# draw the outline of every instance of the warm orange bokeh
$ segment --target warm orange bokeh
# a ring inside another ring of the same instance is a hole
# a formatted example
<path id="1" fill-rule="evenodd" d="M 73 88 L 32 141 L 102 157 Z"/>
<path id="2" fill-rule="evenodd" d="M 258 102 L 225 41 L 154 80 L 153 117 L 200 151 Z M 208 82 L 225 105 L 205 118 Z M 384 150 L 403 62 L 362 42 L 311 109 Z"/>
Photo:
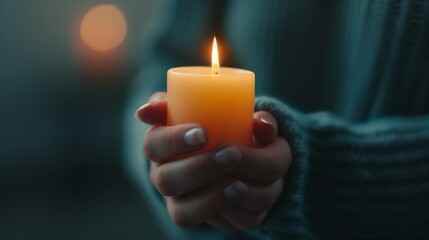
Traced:
<path id="1" fill-rule="evenodd" d="M 119 8 L 111 4 L 103 4 L 94 7 L 87 12 L 83 18 L 81 23 L 80 30 L 81 37 L 84 43 L 88 45 L 91 48 L 97 51 L 109 51 L 119 46 L 125 40 L 127 29 L 127 24 L 124 16 Z"/>

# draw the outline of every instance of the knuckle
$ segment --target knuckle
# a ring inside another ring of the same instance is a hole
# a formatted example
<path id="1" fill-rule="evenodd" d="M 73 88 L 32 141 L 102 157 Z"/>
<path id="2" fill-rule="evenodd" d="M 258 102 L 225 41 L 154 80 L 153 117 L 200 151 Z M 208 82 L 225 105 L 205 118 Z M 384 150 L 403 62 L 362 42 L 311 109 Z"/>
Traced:
<path id="1" fill-rule="evenodd" d="M 249 161 L 249 157 L 250 158 L 248 154 L 247 156 L 245 156 L 243 157 L 241 162 L 240 163 L 240 168 L 245 171 L 249 170 L 250 168 L 251 170 L 251 161 Z"/>
<path id="2" fill-rule="evenodd" d="M 266 169 L 264 174 L 265 178 L 261 180 L 267 184 L 272 183 L 282 176 L 283 174 L 283 170 L 281 167 L 281 163 L 282 159 L 279 157 L 274 155 L 271 155 L 268 160 L 269 164 L 270 163 L 268 167 Z"/>
<path id="3" fill-rule="evenodd" d="M 288 161 L 284 155 L 282 154 L 278 155 L 274 154 L 270 156 L 270 162 L 271 162 L 270 166 L 268 170 L 267 176 L 269 176 L 266 180 L 268 181 L 265 183 L 271 183 L 277 180 L 283 176 L 287 169 L 287 161 Z"/>
<path id="4" fill-rule="evenodd" d="M 156 156 L 156 152 L 154 148 L 152 143 L 151 136 L 153 133 L 153 127 L 150 127 L 145 134 L 143 141 L 143 149 L 146 157 L 151 160 L 154 161 L 158 160 L 157 159 Z"/>
<path id="5" fill-rule="evenodd" d="M 174 195 L 174 189 L 168 177 L 169 175 L 167 169 L 161 166 L 157 170 L 155 174 L 154 172 L 154 184 L 160 193 L 165 196 L 170 196 Z"/>
<path id="6" fill-rule="evenodd" d="M 147 158 L 152 161 L 156 161 L 157 160 L 155 152 L 149 145 L 150 144 L 145 143 L 144 146 L 144 153 Z"/>
<path id="7" fill-rule="evenodd" d="M 178 128 L 174 127 L 168 131 L 166 136 L 168 145 L 172 152 L 177 153 L 179 149 L 177 138 L 178 132 Z"/>
<path id="8" fill-rule="evenodd" d="M 191 224 L 190 222 L 180 209 L 177 203 L 174 201 L 167 205 L 167 209 L 170 216 L 170 217 L 174 223 L 176 225 L 183 228 L 191 226 Z"/>
<path id="9" fill-rule="evenodd" d="M 203 197 L 202 201 L 205 212 L 209 215 L 214 215 L 220 212 L 224 207 L 224 201 L 219 198 L 215 197 L 205 196 L 207 197 Z"/>
<path id="10" fill-rule="evenodd" d="M 209 197 L 205 197 L 201 200 L 203 201 L 203 205 L 204 207 L 207 211 L 212 213 L 217 212 L 215 209 L 215 204 L 213 204 L 213 202 Z"/>
<path id="11" fill-rule="evenodd" d="M 193 162 L 195 165 L 194 169 L 196 169 L 196 170 L 201 177 L 201 179 L 212 178 L 212 174 L 208 168 L 207 170 L 207 166 L 206 163 L 208 162 L 204 160 L 206 159 L 195 159 L 197 160 Z"/>
<path id="12" fill-rule="evenodd" d="M 151 166 L 150 172 L 149 176 L 152 183 L 152 184 L 157 185 L 155 184 L 156 182 L 155 172 L 156 172 L 153 166 Z"/>

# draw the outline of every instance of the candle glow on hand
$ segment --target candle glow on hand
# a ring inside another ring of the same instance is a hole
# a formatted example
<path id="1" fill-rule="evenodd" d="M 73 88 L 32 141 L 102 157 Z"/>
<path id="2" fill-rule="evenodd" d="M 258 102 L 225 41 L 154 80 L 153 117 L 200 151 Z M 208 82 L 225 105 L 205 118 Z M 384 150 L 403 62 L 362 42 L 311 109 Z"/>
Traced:
<path id="1" fill-rule="evenodd" d="M 213 40 L 212 53 L 212 73 L 214 74 L 218 74 L 219 72 L 220 65 L 219 62 L 218 51 L 216 38 L 215 36 Z"/>

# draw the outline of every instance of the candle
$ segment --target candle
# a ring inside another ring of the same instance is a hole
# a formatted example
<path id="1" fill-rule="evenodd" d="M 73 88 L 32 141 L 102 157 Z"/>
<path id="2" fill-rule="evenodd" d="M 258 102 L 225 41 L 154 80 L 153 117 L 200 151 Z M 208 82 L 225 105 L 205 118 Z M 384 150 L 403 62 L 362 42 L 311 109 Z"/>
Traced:
<path id="1" fill-rule="evenodd" d="M 227 142 L 236 144 L 247 147 L 252 146 L 252 131 L 254 104 L 254 73 L 250 71 L 241 69 L 234 68 L 220 67 L 218 57 L 216 40 L 214 37 L 212 53 L 212 67 L 204 66 L 180 67 L 169 69 L 167 75 L 167 125 L 174 125 L 188 123 L 197 123 L 204 127 L 208 135 L 208 144 L 202 151 L 213 148 L 221 142 Z"/>

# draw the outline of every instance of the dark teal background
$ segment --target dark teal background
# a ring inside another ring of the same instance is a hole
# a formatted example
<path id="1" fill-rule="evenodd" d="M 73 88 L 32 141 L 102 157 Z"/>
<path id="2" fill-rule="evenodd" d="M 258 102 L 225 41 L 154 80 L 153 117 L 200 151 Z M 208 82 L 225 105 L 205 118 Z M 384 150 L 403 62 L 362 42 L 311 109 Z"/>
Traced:
<path id="1" fill-rule="evenodd" d="M 140 239 L 139 236 L 152 226 L 141 203 L 141 198 L 126 178 L 122 165 L 122 111 L 125 100 L 127 86 L 135 72 L 139 60 L 138 47 L 141 43 L 140 32 L 147 22 L 152 4 L 148 1 L 126 0 L 122 1 L 46 0 L 0 0 L 0 102 L 1 106 L 0 129 L 0 177 L 0 239 Z M 128 32 L 126 40 L 122 46 L 123 52 L 122 68 L 109 76 L 96 76 L 87 71 L 77 49 L 76 33 L 79 22 L 86 11 L 99 3 L 113 3 L 122 10 L 128 23 Z"/>

